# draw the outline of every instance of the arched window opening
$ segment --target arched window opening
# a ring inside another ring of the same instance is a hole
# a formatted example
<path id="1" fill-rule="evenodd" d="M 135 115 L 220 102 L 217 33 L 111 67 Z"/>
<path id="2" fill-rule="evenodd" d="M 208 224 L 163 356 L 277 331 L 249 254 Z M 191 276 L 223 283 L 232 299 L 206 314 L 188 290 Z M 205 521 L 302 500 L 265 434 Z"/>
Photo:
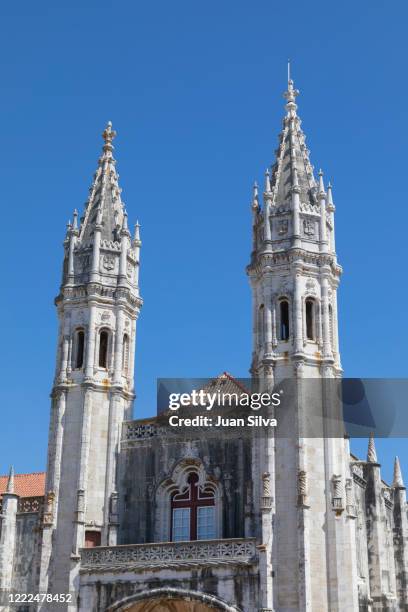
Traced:
<path id="1" fill-rule="evenodd" d="M 209 486 L 200 487 L 198 483 L 199 477 L 194 471 L 188 477 L 187 481 L 188 487 L 182 491 L 177 491 L 171 495 L 171 541 L 201 540 L 212 539 L 216 538 L 215 511 L 215 494 L 213 489 Z"/>
<path id="2" fill-rule="evenodd" d="M 107 368 L 108 347 L 109 335 L 108 330 L 101 330 L 99 338 L 99 357 L 98 364 L 100 368 Z"/>
<path id="3" fill-rule="evenodd" d="M 75 366 L 76 369 L 81 369 L 83 366 L 84 357 L 84 353 L 85 335 L 83 330 L 78 330 L 76 334 L 76 343 Z"/>
<path id="4" fill-rule="evenodd" d="M 315 304 L 313 298 L 308 298 L 305 303 L 306 315 L 306 335 L 308 340 L 315 340 Z"/>
<path id="5" fill-rule="evenodd" d="M 258 311 L 258 344 L 261 346 L 264 340 L 264 306 L 265 305 L 261 304 Z"/>
<path id="6" fill-rule="evenodd" d="M 126 333 L 123 338 L 123 347 L 122 364 L 123 374 L 128 377 L 129 363 L 129 337 Z"/>
<path id="7" fill-rule="evenodd" d="M 290 331 L 289 326 L 289 302 L 286 300 L 281 300 L 280 303 L 280 340 L 285 341 L 289 340 L 289 335 Z"/>

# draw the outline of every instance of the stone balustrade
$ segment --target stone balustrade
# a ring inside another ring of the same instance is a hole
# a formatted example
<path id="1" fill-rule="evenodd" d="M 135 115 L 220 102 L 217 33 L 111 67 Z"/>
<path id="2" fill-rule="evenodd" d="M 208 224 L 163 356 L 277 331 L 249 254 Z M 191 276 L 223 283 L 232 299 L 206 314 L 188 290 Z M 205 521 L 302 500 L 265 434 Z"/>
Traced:
<path id="1" fill-rule="evenodd" d="M 106 547 L 85 548 L 81 550 L 81 572 L 114 571 L 144 571 L 148 569 L 181 568 L 226 565 L 250 565 L 256 562 L 257 558 L 256 540 L 252 538 L 242 539 L 205 540 L 186 542 L 173 542 L 125 545 Z"/>

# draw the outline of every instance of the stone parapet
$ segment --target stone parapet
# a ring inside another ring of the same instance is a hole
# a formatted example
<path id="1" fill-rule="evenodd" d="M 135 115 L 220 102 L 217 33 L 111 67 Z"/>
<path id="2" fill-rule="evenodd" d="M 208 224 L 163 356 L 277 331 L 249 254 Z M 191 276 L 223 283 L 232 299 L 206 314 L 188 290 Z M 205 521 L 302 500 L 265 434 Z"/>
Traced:
<path id="1" fill-rule="evenodd" d="M 92 573 L 100 571 L 143 571 L 153 568 L 169 568 L 178 569 L 182 568 L 224 565 L 251 565 L 257 562 L 256 538 L 246 538 L 244 539 L 230 539 L 183 542 L 174 542 L 124 545 L 108 547 L 98 547 L 81 550 L 81 573 Z"/>

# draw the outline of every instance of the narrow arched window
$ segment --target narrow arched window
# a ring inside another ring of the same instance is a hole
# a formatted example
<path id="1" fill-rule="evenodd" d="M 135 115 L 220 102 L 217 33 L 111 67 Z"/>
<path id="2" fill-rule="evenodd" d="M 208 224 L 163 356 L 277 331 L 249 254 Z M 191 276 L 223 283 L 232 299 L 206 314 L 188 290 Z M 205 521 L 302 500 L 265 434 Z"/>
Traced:
<path id="1" fill-rule="evenodd" d="M 76 342 L 75 365 L 75 369 L 81 369 L 83 365 L 84 355 L 84 351 L 85 335 L 83 330 L 78 330 L 76 333 Z"/>
<path id="2" fill-rule="evenodd" d="M 289 325 L 289 302 L 286 300 L 281 300 L 279 304 L 280 320 L 280 340 L 285 341 L 289 339 L 290 330 Z"/>
<path id="3" fill-rule="evenodd" d="M 265 305 L 261 304 L 258 311 L 258 344 L 261 346 L 264 340 L 264 306 Z"/>
<path id="4" fill-rule="evenodd" d="M 108 330 L 101 330 L 99 337 L 99 357 L 98 364 L 100 368 L 107 368 L 108 347 L 109 335 Z"/>
<path id="5" fill-rule="evenodd" d="M 124 334 L 123 341 L 123 347 L 122 364 L 123 374 L 128 377 L 129 363 L 129 336 L 126 334 Z"/>
<path id="6" fill-rule="evenodd" d="M 315 340 L 315 303 L 313 298 L 307 298 L 305 302 L 306 320 L 306 336 L 308 340 Z"/>
<path id="7" fill-rule="evenodd" d="M 171 499 L 171 537 L 172 541 L 177 541 L 214 539 L 216 536 L 215 513 L 215 493 L 212 487 L 207 485 L 202 487 L 198 484 L 199 477 L 195 472 L 191 472 L 187 479 L 187 488 L 181 491 L 174 492 Z"/>

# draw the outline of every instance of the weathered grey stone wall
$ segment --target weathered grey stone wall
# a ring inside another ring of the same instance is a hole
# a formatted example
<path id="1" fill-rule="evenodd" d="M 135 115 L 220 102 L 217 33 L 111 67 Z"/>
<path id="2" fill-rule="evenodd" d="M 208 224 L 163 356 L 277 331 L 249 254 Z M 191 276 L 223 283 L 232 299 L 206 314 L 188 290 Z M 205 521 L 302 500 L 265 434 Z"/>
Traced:
<path id="1" fill-rule="evenodd" d="M 206 473 L 217 482 L 220 490 L 222 511 L 222 528 L 220 537 L 229 538 L 259 536 L 260 523 L 255 518 L 252 497 L 251 439 L 228 436 L 194 440 L 190 442 L 174 441 L 169 437 L 158 436 L 150 439 L 137 441 L 122 452 L 119 463 L 119 497 L 120 521 L 118 544 L 141 543 L 159 541 L 157 537 L 157 523 L 159 519 L 159 505 L 157 499 L 157 491 L 160 484 L 170 477 L 175 466 L 189 455 L 193 443 L 192 455 L 203 463 Z M 170 522 L 170 505 L 167 518 Z"/>
<path id="2" fill-rule="evenodd" d="M 37 513 L 28 513 L 26 514 L 18 514 L 16 524 L 16 545 L 13 572 L 13 587 L 16 591 L 24 593 L 35 593 L 38 589 L 39 567 L 39 557 L 40 537 L 38 515 Z"/>

